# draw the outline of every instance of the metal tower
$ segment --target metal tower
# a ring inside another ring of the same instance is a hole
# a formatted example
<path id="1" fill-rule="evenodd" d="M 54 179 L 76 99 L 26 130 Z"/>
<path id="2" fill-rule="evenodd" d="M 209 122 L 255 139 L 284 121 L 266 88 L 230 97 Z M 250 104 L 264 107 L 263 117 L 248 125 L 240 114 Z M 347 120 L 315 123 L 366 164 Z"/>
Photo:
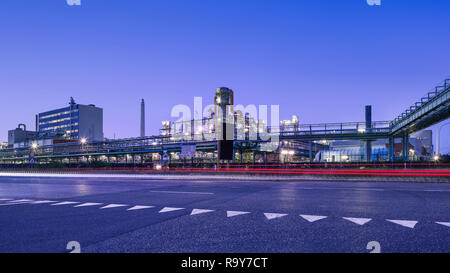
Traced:
<path id="1" fill-rule="evenodd" d="M 140 127 L 140 137 L 145 137 L 145 103 L 143 98 L 141 101 L 141 110 Z"/>

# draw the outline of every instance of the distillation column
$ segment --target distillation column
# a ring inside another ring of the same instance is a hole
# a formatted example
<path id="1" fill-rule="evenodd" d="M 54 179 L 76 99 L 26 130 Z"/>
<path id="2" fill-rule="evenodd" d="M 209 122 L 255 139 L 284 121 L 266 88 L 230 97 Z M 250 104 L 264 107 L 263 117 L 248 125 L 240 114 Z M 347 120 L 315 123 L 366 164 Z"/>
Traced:
<path id="1" fill-rule="evenodd" d="M 366 133 L 371 133 L 372 123 L 372 109 L 371 105 L 367 105 L 366 107 L 365 105 L 365 127 Z M 365 158 L 367 162 L 372 162 L 372 144 L 370 140 L 367 140 L 365 144 Z"/>

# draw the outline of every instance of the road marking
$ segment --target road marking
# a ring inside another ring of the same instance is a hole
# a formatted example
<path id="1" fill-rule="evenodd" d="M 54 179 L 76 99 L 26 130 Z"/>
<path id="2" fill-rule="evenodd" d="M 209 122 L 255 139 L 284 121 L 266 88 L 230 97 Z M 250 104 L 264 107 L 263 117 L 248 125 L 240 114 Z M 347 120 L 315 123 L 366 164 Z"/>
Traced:
<path id="1" fill-rule="evenodd" d="M 327 216 L 310 215 L 300 215 L 301 217 L 310 222 L 314 222 L 319 220 L 327 218 Z"/>
<path id="2" fill-rule="evenodd" d="M 164 191 L 152 190 L 148 192 L 163 193 L 167 193 L 184 194 L 201 194 L 212 195 L 215 193 L 207 192 L 193 192 L 177 191 Z"/>
<path id="3" fill-rule="evenodd" d="M 227 211 L 227 217 L 231 217 L 241 215 L 248 214 L 251 212 L 239 211 Z"/>
<path id="4" fill-rule="evenodd" d="M 19 200 L 7 201 L 7 203 L 1 204 L 0 205 L 1 206 L 6 206 L 22 204 L 27 204 L 31 202 L 33 202 L 33 200 L 26 199 L 23 199 Z"/>
<path id="5" fill-rule="evenodd" d="M 18 199 L 20 200 L 14 200 L 8 202 L 10 203 L 12 203 L 15 202 L 13 203 L 18 202 L 30 202 L 34 200 L 26 199 Z"/>
<path id="6" fill-rule="evenodd" d="M 271 220 L 277 218 L 283 217 L 287 215 L 288 214 L 272 213 L 264 213 L 265 217 L 269 220 Z"/>
<path id="7" fill-rule="evenodd" d="M 82 203 L 84 204 L 80 204 L 73 207 L 81 207 L 92 206 L 96 206 L 104 204 L 102 203 Z"/>
<path id="8" fill-rule="evenodd" d="M 438 224 L 443 225 L 449 227 L 450 227 L 450 222 L 435 222 Z"/>
<path id="9" fill-rule="evenodd" d="M 343 217 L 343 219 L 347 220 L 359 225 L 363 225 L 367 223 L 373 219 L 369 218 L 357 218 L 347 217 Z"/>
<path id="10" fill-rule="evenodd" d="M 75 204 L 79 203 L 81 202 L 69 201 L 66 201 L 57 203 L 53 204 L 50 205 L 54 206 L 64 205 Z"/>
<path id="11" fill-rule="evenodd" d="M 6 198 L 1 198 L 0 201 L 7 201 L 12 200 L 14 199 Z"/>
<path id="12" fill-rule="evenodd" d="M 179 208 L 169 207 L 165 207 L 158 212 L 160 213 L 169 212 L 178 210 L 182 210 L 185 208 Z"/>
<path id="13" fill-rule="evenodd" d="M 149 206 L 137 205 L 133 207 L 126 210 L 137 210 L 151 208 L 155 207 L 153 206 Z"/>
<path id="14" fill-rule="evenodd" d="M 193 209 L 190 215 L 194 215 L 206 213 L 213 212 L 216 210 L 200 209 Z"/>
<path id="15" fill-rule="evenodd" d="M 109 205 L 99 208 L 101 209 L 105 209 L 112 208 L 120 207 L 129 206 L 125 204 L 109 204 Z"/>
<path id="16" fill-rule="evenodd" d="M 402 220 L 391 220 L 387 219 L 385 220 L 399 225 L 413 229 L 418 222 L 419 221 Z"/>
<path id="17" fill-rule="evenodd" d="M 24 204 L 28 204 L 31 202 L 16 202 L 12 203 L 0 204 L 0 206 L 8 206 L 17 205 Z"/>
<path id="18" fill-rule="evenodd" d="M 40 201 L 35 201 L 30 204 L 40 204 L 55 203 L 59 201 L 44 200 Z"/>

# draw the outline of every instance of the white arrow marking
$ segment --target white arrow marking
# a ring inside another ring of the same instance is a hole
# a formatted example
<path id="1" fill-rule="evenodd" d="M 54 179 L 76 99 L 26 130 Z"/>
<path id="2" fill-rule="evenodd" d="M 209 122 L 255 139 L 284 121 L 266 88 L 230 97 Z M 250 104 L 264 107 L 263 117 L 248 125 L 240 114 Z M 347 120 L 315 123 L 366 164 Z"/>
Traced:
<path id="1" fill-rule="evenodd" d="M 165 207 L 158 212 L 160 213 L 169 212 L 179 210 L 185 209 L 183 208 L 179 208 L 169 207 Z"/>
<path id="2" fill-rule="evenodd" d="M 443 225 L 449 227 L 450 227 L 450 222 L 435 222 L 438 224 Z"/>
<path id="3" fill-rule="evenodd" d="M 7 203 L 1 204 L 0 205 L 1 206 L 7 206 L 21 204 L 27 204 L 31 202 L 33 202 L 33 200 L 26 199 L 22 199 L 20 200 L 8 201 Z"/>
<path id="4" fill-rule="evenodd" d="M 212 212 L 215 210 L 200 209 L 193 209 L 190 215 L 195 215 L 205 213 Z"/>
<path id="5" fill-rule="evenodd" d="M 248 214 L 251 212 L 239 211 L 227 211 L 227 217 L 231 217 L 241 215 Z"/>
<path id="6" fill-rule="evenodd" d="M 69 201 L 66 201 L 57 203 L 53 204 L 50 205 L 54 206 L 65 205 L 74 204 L 81 203 L 79 202 Z"/>
<path id="7" fill-rule="evenodd" d="M 309 222 L 313 222 L 323 219 L 327 218 L 327 216 L 310 215 L 299 215 L 303 218 Z"/>
<path id="8" fill-rule="evenodd" d="M 26 199 L 19 199 L 21 200 L 17 200 L 9 201 L 9 203 L 22 202 L 30 202 L 34 200 Z"/>
<path id="9" fill-rule="evenodd" d="M 419 221 L 402 220 L 393 220 L 385 219 L 388 221 L 402 226 L 410 228 L 414 228 L 415 226 L 418 222 Z"/>
<path id="10" fill-rule="evenodd" d="M 99 208 L 101 209 L 105 209 L 112 208 L 120 207 L 129 206 L 125 204 L 109 204 L 109 205 Z"/>
<path id="11" fill-rule="evenodd" d="M 269 220 L 276 219 L 274 218 L 279 218 L 287 215 L 288 214 L 272 213 L 264 213 L 265 217 Z"/>
<path id="12" fill-rule="evenodd" d="M 92 206 L 96 206 L 104 204 L 102 203 L 82 203 L 84 204 L 80 204 L 73 207 L 81 207 Z"/>
<path id="13" fill-rule="evenodd" d="M 149 206 L 137 205 L 133 207 L 126 210 L 137 210 L 151 208 L 155 207 L 153 206 Z"/>
<path id="14" fill-rule="evenodd" d="M 32 204 L 42 204 L 51 203 L 55 203 L 59 201 L 44 200 L 40 201 L 36 201 L 31 203 Z"/>
<path id="15" fill-rule="evenodd" d="M 359 225 L 363 225 L 372 220 L 371 218 L 357 218 L 347 217 L 343 217 L 343 219 L 347 220 Z"/>
<path id="16" fill-rule="evenodd" d="M 0 206 L 9 206 L 23 204 L 28 204 L 31 202 L 16 202 L 12 203 L 0 204 Z"/>

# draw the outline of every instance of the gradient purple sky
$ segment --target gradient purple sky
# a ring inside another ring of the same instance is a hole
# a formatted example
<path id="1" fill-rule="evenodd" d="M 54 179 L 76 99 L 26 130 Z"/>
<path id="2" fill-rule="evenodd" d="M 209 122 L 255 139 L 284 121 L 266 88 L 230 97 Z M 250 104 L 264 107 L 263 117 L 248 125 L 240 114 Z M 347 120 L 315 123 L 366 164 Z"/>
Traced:
<path id="1" fill-rule="evenodd" d="M 373 104 L 373 120 L 391 120 L 450 75 L 450 0 L 383 0 L 380 7 L 368 6 L 365 0 L 290 0 L 81 0 L 82 6 L 68 6 L 64 0 L 43 1 L 3 0 L 0 9 L 0 141 L 7 141 L 7 130 L 15 128 L 18 123 L 26 123 L 29 128 L 34 128 L 34 114 L 67 105 L 71 95 L 78 103 L 98 105 L 104 109 L 104 132 L 106 137 L 131 137 L 139 135 L 139 105 L 141 97 L 147 101 L 147 134 L 157 134 L 162 120 L 169 119 L 171 108 L 177 104 L 193 105 L 193 96 L 203 96 L 205 104 L 212 102 L 214 92 L 217 87 L 226 86 L 235 90 L 235 102 L 241 104 L 279 104 L 283 120 L 296 113 L 302 123 L 364 121 L 364 105 Z M 441 145 L 444 152 L 450 152 L 450 125 L 442 130 Z"/>

